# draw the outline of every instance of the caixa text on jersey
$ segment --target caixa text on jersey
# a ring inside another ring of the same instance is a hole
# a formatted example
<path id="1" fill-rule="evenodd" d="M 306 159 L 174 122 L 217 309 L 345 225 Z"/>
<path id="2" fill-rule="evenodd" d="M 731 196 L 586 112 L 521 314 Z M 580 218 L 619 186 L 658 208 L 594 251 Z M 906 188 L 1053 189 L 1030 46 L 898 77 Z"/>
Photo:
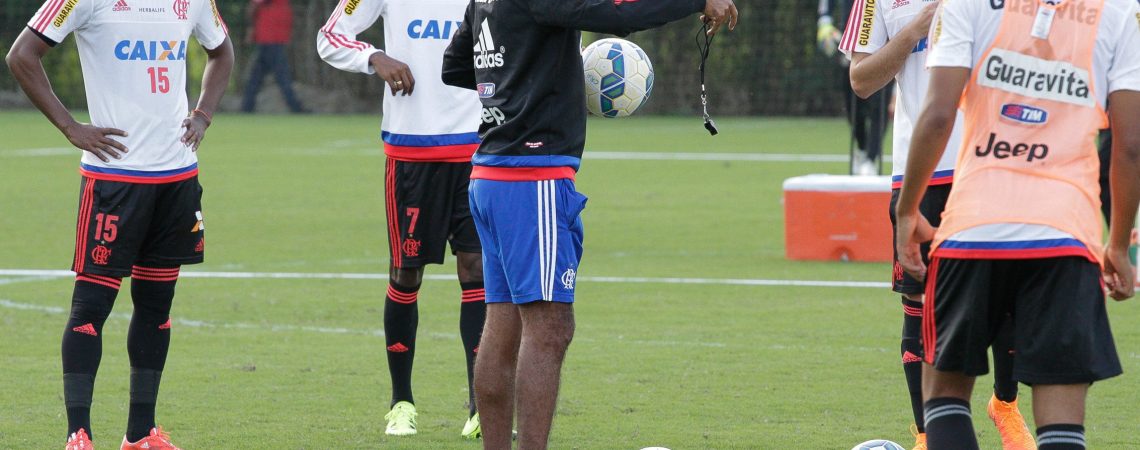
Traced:
<path id="1" fill-rule="evenodd" d="M 174 41 L 161 41 L 123 40 L 116 45 L 114 51 L 115 57 L 120 60 L 166 61 L 181 60 L 186 60 L 186 41 L 172 40 Z"/>

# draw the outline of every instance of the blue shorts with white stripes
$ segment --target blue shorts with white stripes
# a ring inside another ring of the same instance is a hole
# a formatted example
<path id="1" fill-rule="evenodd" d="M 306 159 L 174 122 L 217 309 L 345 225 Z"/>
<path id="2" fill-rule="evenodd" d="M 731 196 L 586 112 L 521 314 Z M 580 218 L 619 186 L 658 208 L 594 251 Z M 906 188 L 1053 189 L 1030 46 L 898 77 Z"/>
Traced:
<path id="1" fill-rule="evenodd" d="M 483 266 L 486 301 L 490 303 L 511 302 L 517 304 L 539 301 L 552 301 L 570 303 L 574 301 L 575 279 L 582 253 L 583 229 L 580 215 L 588 199 L 576 191 L 573 180 L 568 179 L 533 181 L 503 181 L 473 179 L 469 189 L 471 211 L 483 249 Z"/>

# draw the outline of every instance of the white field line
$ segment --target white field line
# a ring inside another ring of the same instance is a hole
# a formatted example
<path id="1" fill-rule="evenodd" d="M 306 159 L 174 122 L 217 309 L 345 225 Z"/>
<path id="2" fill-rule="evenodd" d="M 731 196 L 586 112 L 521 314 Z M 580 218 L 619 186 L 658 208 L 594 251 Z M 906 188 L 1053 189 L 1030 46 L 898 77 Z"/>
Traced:
<path id="1" fill-rule="evenodd" d="M 700 285 L 771 286 L 846 288 L 870 288 L 879 289 L 891 287 L 889 282 L 851 281 L 805 280 L 696 278 L 666 277 L 618 277 L 584 276 L 577 279 L 580 281 L 602 283 L 667 284 Z M 289 272 L 210 272 L 184 271 L 179 276 L 187 278 L 226 279 L 340 279 L 363 280 L 386 280 L 389 275 L 374 273 L 311 273 Z M 68 277 L 75 276 L 73 272 L 65 270 L 0 269 L 0 276 L 31 277 Z M 456 277 L 452 275 L 424 275 L 424 280 L 435 281 L 455 281 Z"/>
<path id="2" fill-rule="evenodd" d="M 261 331 L 280 333 L 302 332 L 319 334 L 385 336 L 382 329 L 358 329 L 338 327 L 303 326 L 280 324 L 224 323 L 187 319 L 174 316 L 171 320 L 174 326 L 205 329 L 227 329 Z M 726 344 L 718 342 L 651 340 L 631 340 L 618 336 L 611 339 L 605 339 L 607 343 L 619 342 L 639 346 L 691 347 L 724 348 Z M 68 311 L 61 307 L 23 303 L 0 298 L 0 308 L 45 313 L 55 315 L 66 315 Z M 459 339 L 459 334 L 431 332 L 423 334 L 436 339 L 455 340 Z M 125 313 L 112 313 L 109 318 L 128 322 L 132 315 Z M 594 338 L 576 337 L 575 341 L 596 342 Z"/>
<path id="3" fill-rule="evenodd" d="M 54 148 L 40 148 L 24 149 L 0 150 L 0 157 L 48 157 L 69 155 L 72 156 L 77 156 L 81 155 L 81 151 L 75 148 L 52 147 Z"/>

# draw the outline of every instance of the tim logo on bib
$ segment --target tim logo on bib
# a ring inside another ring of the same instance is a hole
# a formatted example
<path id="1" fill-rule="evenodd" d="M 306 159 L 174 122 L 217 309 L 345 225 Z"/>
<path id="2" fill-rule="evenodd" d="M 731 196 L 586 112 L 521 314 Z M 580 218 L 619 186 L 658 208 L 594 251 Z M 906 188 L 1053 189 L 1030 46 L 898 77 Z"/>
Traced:
<path id="1" fill-rule="evenodd" d="M 1090 75 L 1088 71 L 1064 61 L 1055 61 L 1042 59 L 995 47 L 983 63 L 983 70 L 978 77 L 978 84 L 1028 97 L 1049 100 L 1090 107 L 1095 105 L 1095 101 L 1090 94 Z"/>

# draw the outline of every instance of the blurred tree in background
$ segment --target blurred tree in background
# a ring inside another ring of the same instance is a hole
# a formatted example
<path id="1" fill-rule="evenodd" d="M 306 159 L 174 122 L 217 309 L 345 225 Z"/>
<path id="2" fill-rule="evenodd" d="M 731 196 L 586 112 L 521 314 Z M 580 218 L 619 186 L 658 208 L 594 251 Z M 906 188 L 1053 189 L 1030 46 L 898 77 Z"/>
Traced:
<path id="1" fill-rule="evenodd" d="M 825 58 L 815 47 L 816 3 L 802 0 L 756 0 L 739 2 L 741 21 L 735 32 L 723 32 L 714 40 L 707 76 L 711 113 L 720 115 L 842 115 L 845 92 L 840 80 L 841 69 L 834 59 Z M 341 72 L 320 61 L 315 49 L 315 35 L 335 7 L 337 0 L 293 0 L 295 23 L 290 59 L 298 92 L 306 104 L 318 112 L 379 112 L 383 85 L 374 78 Z M 695 40 L 700 26 L 696 16 L 658 29 L 627 36 L 649 54 L 656 72 L 656 87 L 643 113 L 670 114 L 689 114 L 699 111 L 699 54 Z M 72 37 L 47 56 L 45 66 L 58 94 L 68 107 L 81 108 L 85 105 L 82 78 Z M 249 25 L 245 0 L 216 0 L 227 23 L 239 58 L 227 103 L 229 110 L 236 110 L 237 92 L 243 85 L 253 47 L 245 40 Z M 39 0 L 0 0 L 0 51 L 4 54 L 43 2 Z M 189 88 L 196 97 L 204 54 L 196 45 L 188 60 L 192 68 Z M 0 91 L 14 92 L 19 89 L 5 67 L 0 70 Z M 360 38 L 383 48 L 381 25 L 362 34 Z M 274 89 L 264 89 L 264 95 L 277 95 Z M 586 35 L 587 43 L 602 36 Z"/>

